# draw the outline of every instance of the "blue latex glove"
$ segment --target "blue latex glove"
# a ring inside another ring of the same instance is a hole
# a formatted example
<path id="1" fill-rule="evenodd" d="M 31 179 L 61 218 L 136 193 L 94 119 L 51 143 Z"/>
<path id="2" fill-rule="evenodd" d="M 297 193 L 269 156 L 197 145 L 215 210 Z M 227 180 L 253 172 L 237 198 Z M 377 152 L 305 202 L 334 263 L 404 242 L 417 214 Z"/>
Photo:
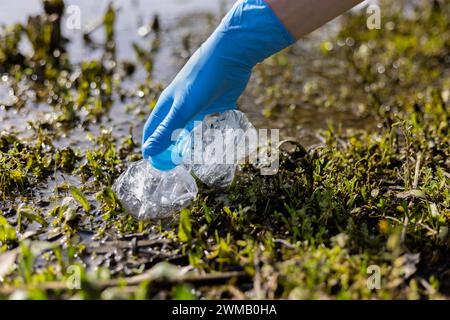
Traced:
<path id="1" fill-rule="evenodd" d="M 175 166 L 170 160 L 172 149 L 172 134 L 175 130 L 184 128 L 195 120 L 202 120 L 206 115 L 236 108 L 236 102 L 245 89 L 250 78 L 253 67 L 275 53 L 293 44 L 295 40 L 267 4 L 262 0 L 240 0 L 233 7 L 210 37 L 194 54 L 172 82 L 163 92 L 144 128 L 142 150 L 144 158 L 149 158 L 155 167 L 161 170 L 171 169 Z"/>

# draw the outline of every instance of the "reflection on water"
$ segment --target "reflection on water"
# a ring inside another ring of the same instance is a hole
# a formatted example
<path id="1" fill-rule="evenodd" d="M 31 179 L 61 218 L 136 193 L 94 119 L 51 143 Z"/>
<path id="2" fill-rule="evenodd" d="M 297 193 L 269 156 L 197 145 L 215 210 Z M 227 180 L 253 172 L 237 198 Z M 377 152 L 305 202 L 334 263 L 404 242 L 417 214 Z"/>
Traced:
<path id="1" fill-rule="evenodd" d="M 116 27 L 117 56 L 118 60 L 134 60 L 135 56 L 132 47 L 133 42 L 144 46 L 149 41 L 139 36 L 138 31 L 140 27 L 150 25 L 155 15 L 159 16 L 164 34 L 161 45 L 161 49 L 156 57 L 155 72 L 155 77 L 159 80 L 166 82 L 172 79 L 178 68 L 177 63 L 171 55 L 171 48 L 178 46 L 180 33 L 191 27 L 195 29 L 196 25 L 186 26 L 178 26 L 183 17 L 194 15 L 212 13 L 220 17 L 233 4 L 234 0 L 115 0 L 114 3 L 119 12 L 117 16 Z M 66 7 L 73 5 L 79 6 L 81 15 L 81 30 L 69 30 L 64 22 L 64 36 L 71 40 L 68 47 L 72 62 L 90 59 L 101 59 L 102 50 L 94 50 L 84 45 L 83 40 L 83 32 L 97 23 L 102 17 L 110 0 L 65 0 Z M 27 16 L 42 13 L 41 0 L 21 0 L 19 1 L 0 1 L 0 24 L 6 25 L 18 22 L 26 22 Z M 92 35 L 95 40 L 102 41 L 103 33 L 99 30 Z"/>

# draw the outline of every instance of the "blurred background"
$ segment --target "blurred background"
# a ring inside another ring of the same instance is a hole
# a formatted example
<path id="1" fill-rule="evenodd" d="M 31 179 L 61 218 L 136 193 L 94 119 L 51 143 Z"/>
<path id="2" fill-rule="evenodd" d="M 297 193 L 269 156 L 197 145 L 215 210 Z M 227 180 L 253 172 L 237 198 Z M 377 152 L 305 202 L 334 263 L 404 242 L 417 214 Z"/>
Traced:
<path id="1" fill-rule="evenodd" d="M 236 0 L 115 0 L 114 5 L 118 10 L 116 25 L 117 59 L 134 59 L 132 44 L 136 42 L 140 44 L 144 44 L 155 16 L 158 16 L 164 36 L 161 40 L 161 50 L 155 58 L 155 77 L 165 82 L 170 81 L 175 75 L 179 65 L 175 59 L 171 58 L 171 51 L 180 47 L 179 37 L 192 37 L 195 44 L 206 37 L 218 23 L 220 18 L 229 10 Z M 87 0 L 65 0 L 66 7 L 73 5 L 80 7 L 81 19 L 81 30 L 68 29 L 66 24 L 63 24 L 63 34 L 71 40 L 68 49 L 74 62 L 86 59 L 101 58 L 102 50 L 93 50 L 83 45 L 83 33 L 95 27 L 103 17 L 110 0 L 91 1 Z M 26 22 L 28 16 L 42 13 L 42 5 L 40 0 L 20 0 L 18 1 L 0 3 L 0 25 L 6 25 Z M 360 10 L 370 4 L 377 4 L 376 0 L 366 0 L 354 10 Z M 103 35 L 101 31 L 93 36 L 100 41 Z M 31 48 L 24 43 L 23 48 L 29 52 Z"/>
<path id="2" fill-rule="evenodd" d="M 111 4 L 115 9 L 114 26 L 114 60 L 132 64 L 141 59 L 141 66 L 147 64 L 147 67 L 136 67 L 131 77 L 122 83 L 123 87 L 131 89 L 149 77 L 166 87 L 191 55 L 210 34 L 233 4 L 235 0 L 169 0 L 165 1 L 151 0 L 117 0 L 112 2 L 108 0 L 93 1 L 85 0 L 65 0 L 65 13 L 61 20 L 62 35 L 66 40 L 64 47 L 71 63 L 76 64 L 86 61 L 103 59 L 105 54 L 104 44 L 107 36 L 103 28 L 104 16 Z M 286 114 L 286 108 L 281 108 L 277 116 L 269 120 L 267 116 L 272 107 L 266 105 L 255 96 L 255 91 L 250 88 L 242 99 L 241 108 L 258 127 L 273 128 L 283 128 L 282 137 L 302 137 L 307 145 L 319 142 L 311 130 L 326 129 L 330 121 L 350 127 L 363 127 L 370 121 L 363 121 L 355 115 L 355 110 L 328 110 L 326 117 L 313 108 L 302 108 L 296 111 L 293 119 L 292 113 Z M 297 77 L 305 79 L 310 76 L 306 70 L 320 59 L 320 45 L 323 41 L 336 35 L 340 28 L 340 17 L 299 42 L 292 51 L 291 60 L 296 68 Z M 29 17 L 43 14 L 43 5 L 41 0 L 0 2 L 0 26 L 5 27 L 20 23 L 39 30 L 41 28 L 32 24 Z M 111 126 L 117 131 L 127 132 L 132 125 L 136 139 L 140 139 L 140 128 L 145 118 L 135 118 L 115 103 L 113 107 L 114 112 L 122 115 L 113 118 Z M 3 123 L 5 127 L 22 131 L 27 124 L 21 120 L 35 118 L 38 107 L 31 110 L 21 109 L 20 117 L 3 115 Z M 22 37 L 18 44 L 18 49 L 23 55 L 34 56 L 33 45 L 28 37 Z M 70 23 L 73 6 L 78 10 L 81 26 L 74 28 Z M 365 1 L 353 11 L 362 13 L 370 3 L 375 5 L 378 1 Z M 74 143 L 63 139 L 60 142 L 62 146 Z M 294 120 L 287 124 L 287 116 Z M 254 79 L 251 84 L 259 86 Z M 92 130 L 98 131 L 94 124 Z M 79 132 L 78 137 L 84 132 Z"/>

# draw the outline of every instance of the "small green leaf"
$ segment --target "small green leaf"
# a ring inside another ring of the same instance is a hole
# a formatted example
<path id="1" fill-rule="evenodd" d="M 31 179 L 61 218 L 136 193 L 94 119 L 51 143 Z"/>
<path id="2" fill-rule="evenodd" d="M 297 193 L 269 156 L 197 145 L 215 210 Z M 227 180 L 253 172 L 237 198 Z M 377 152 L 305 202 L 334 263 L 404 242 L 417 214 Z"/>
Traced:
<path id="1" fill-rule="evenodd" d="M 72 186 L 71 188 L 70 186 L 70 191 L 75 199 L 80 203 L 85 211 L 88 212 L 90 211 L 90 204 L 86 198 L 80 190 L 74 186 Z"/>
<path id="2" fill-rule="evenodd" d="M 2 242 L 6 242 L 10 240 L 16 240 L 16 231 L 14 227 L 12 227 L 4 217 L 0 215 L 0 241 Z M 0 212 L 1 214 L 1 210 Z"/>
<path id="3" fill-rule="evenodd" d="M 18 215 L 20 218 L 23 217 L 27 218 L 30 222 L 36 221 L 37 222 L 41 225 L 45 227 L 48 225 L 47 221 L 37 212 L 32 208 L 28 206 L 23 206 L 18 209 Z"/>
<path id="4" fill-rule="evenodd" d="M 209 225 L 212 221 L 212 216 L 210 208 L 205 204 L 207 203 L 203 203 L 202 205 L 205 215 L 206 220 Z"/>
<path id="5" fill-rule="evenodd" d="M 188 242 L 191 238 L 191 228 L 190 215 L 190 211 L 186 209 L 183 209 L 180 214 L 179 227 L 178 236 L 181 242 Z"/>
<path id="6" fill-rule="evenodd" d="M 227 215 L 232 216 L 233 214 L 229 207 L 224 207 L 223 209 L 226 214 L 227 212 Z"/>

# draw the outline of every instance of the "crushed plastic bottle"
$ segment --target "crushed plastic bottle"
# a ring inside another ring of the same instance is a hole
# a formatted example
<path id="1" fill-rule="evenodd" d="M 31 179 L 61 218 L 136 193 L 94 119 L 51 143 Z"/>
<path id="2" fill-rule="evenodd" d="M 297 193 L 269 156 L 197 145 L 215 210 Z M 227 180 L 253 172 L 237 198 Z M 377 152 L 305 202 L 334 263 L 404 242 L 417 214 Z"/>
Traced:
<path id="1" fill-rule="evenodd" d="M 178 166 L 172 170 L 166 171 L 161 171 L 153 168 L 149 161 L 144 159 L 130 165 L 126 171 L 117 179 L 113 186 L 113 189 L 127 212 L 139 220 L 158 220 L 168 218 L 177 212 L 188 206 L 196 197 L 198 190 L 195 180 L 190 174 L 186 168 L 182 166 Z"/>
<path id="2" fill-rule="evenodd" d="M 208 115 L 191 131 L 189 140 L 191 147 L 183 158 L 186 165 L 191 165 L 191 172 L 204 183 L 210 187 L 223 189 L 229 187 L 233 181 L 239 164 L 256 151 L 257 147 L 255 136 L 251 139 L 252 135 L 256 134 L 256 130 L 244 113 L 236 110 L 231 110 L 218 114 Z M 200 154 L 196 156 L 197 149 L 200 144 Z M 201 158 L 200 164 L 196 158 Z M 196 138 L 199 143 L 195 142 Z"/>
<path id="3" fill-rule="evenodd" d="M 210 187 L 219 188 L 226 188 L 233 182 L 239 162 L 256 150 L 255 139 L 247 139 L 249 132 L 256 135 L 256 131 L 243 112 L 232 110 L 219 114 L 207 115 L 201 123 L 187 125 L 192 130 L 186 131 L 162 155 L 149 159 L 145 159 L 130 165 L 114 184 L 113 189 L 127 212 L 140 220 L 153 220 L 169 218 L 175 213 L 188 206 L 195 198 L 198 193 L 198 189 L 193 174 Z M 175 163 L 174 158 L 180 159 L 180 163 Z"/>

